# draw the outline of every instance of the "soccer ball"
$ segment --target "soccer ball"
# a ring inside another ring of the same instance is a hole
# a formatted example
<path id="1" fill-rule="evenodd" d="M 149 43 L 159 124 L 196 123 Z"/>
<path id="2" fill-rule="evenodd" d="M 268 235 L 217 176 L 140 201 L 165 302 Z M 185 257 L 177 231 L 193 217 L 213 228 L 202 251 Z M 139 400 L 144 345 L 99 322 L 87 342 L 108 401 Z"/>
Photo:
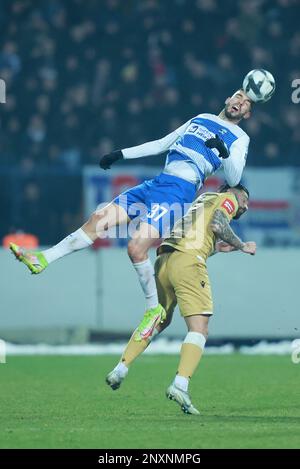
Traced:
<path id="1" fill-rule="evenodd" d="M 249 72 L 245 77 L 243 81 L 243 89 L 249 98 L 254 102 L 265 102 L 269 100 L 273 94 L 275 90 L 275 80 L 272 74 L 266 70 L 262 69 L 254 69 Z"/>

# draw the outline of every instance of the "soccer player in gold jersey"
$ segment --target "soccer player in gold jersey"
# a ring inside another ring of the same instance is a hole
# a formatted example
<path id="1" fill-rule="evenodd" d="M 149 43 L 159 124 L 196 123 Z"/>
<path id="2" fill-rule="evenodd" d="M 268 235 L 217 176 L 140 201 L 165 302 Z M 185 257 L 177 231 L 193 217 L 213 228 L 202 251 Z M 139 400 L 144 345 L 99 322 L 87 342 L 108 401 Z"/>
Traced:
<path id="1" fill-rule="evenodd" d="M 243 253 L 255 255 L 256 250 L 255 241 L 243 242 L 234 232 L 230 226 L 230 220 L 240 218 L 248 209 L 249 192 L 242 184 L 232 187 L 226 184 L 220 188 L 218 193 L 207 192 L 197 198 L 185 216 L 175 224 L 174 228 L 169 238 L 165 239 L 158 249 L 158 255 L 155 265 L 155 274 L 159 300 L 165 309 L 167 315 L 165 321 L 157 325 L 146 340 L 141 338 L 138 328 L 143 327 L 142 323 L 133 334 L 118 364 L 107 377 L 106 381 L 113 389 L 117 389 L 127 374 L 129 365 L 146 349 L 152 338 L 163 330 L 170 324 L 176 304 L 178 304 L 181 314 L 184 318 L 187 326 L 188 332 L 182 345 L 177 373 L 173 382 L 167 390 L 167 397 L 177 402 L 185 413 L 198 415 L 199 411 L 193 406 L 188 391 L 189 381 L 199 364 L 208 334 L 208 327 L 209 319 L 213 314 L 213 305 L 209 278 L 207 273 L 206 264 L 207 258 L 217 252 L 228 252 L 240 249 Z"/>

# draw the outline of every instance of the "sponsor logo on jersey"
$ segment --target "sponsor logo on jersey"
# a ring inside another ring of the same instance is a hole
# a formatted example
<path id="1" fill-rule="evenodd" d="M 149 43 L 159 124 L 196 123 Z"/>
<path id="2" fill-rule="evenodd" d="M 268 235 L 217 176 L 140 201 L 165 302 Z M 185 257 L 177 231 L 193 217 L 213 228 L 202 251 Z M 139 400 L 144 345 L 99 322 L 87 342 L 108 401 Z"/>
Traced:
<path id="1" fill-rule="evenodd" d="M 222 207 L 226 210 L 229 215 L 230 215 L 235 211 L 235 207 L 233 201 L 227 198 L 223 201 L 223 202 L 221 206 Z"/>

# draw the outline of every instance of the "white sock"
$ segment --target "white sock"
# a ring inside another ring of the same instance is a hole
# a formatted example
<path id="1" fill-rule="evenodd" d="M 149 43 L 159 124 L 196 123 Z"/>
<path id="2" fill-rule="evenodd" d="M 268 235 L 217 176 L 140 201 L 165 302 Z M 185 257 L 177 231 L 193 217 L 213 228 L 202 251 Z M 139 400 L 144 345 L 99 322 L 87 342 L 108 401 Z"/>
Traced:
<path id="1" fill-rule="evenodd" d="M 146 299 L 146 305 L 147 309 L 153 308 L 158 306 L 158 298 L 155 280 L 154 273 L 154 269 L 152 264 L 149 258 L 145 261 L 137 263 L 132 263 L 137 273 L 142 288 Z"/>
<path id="2" fill-rule="evenodd" d="M 46 259 L 48 263 L 50 263 L 62 257 L 71 253 L 85 248 L 94 243 L 85 232 L 81 228 L 76 231 L 65 238 L 56 245 L 51 248 L 46 250 L 42 252 Z"/>
<path id="3" fill-rule="evenodd" d="M 120 361 L 114 369 L 114 371 L 117 371 L 123 379 L 127 374 L 128 372 L 128 367 L 123 363 L 121 362 Z"/>
<path id="4" fill-rule="evenodd" d="M 177 374 L 174 380 L 174 384 L 182 390 L 186 392 L 188 391 L 189 379 L 185 377 L 178 375 Z"/>

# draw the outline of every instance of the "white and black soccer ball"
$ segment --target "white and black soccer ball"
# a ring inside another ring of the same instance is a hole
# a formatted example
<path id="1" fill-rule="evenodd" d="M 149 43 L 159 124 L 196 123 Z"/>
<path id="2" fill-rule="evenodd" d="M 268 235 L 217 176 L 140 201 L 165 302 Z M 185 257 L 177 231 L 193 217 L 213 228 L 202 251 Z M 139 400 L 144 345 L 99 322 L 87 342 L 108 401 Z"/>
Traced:
<path id="1" fill-rule="evenodd" d="M 265 102 L 269 100 L 273 94 L 275 90 L 275 80 L 273 76 L 269 71 L 262 69 L 254 69 L 249 72 L 245 77 L 243 81 L 243 90 L 252 101 L 257 103 L 260 102 Z"/>

